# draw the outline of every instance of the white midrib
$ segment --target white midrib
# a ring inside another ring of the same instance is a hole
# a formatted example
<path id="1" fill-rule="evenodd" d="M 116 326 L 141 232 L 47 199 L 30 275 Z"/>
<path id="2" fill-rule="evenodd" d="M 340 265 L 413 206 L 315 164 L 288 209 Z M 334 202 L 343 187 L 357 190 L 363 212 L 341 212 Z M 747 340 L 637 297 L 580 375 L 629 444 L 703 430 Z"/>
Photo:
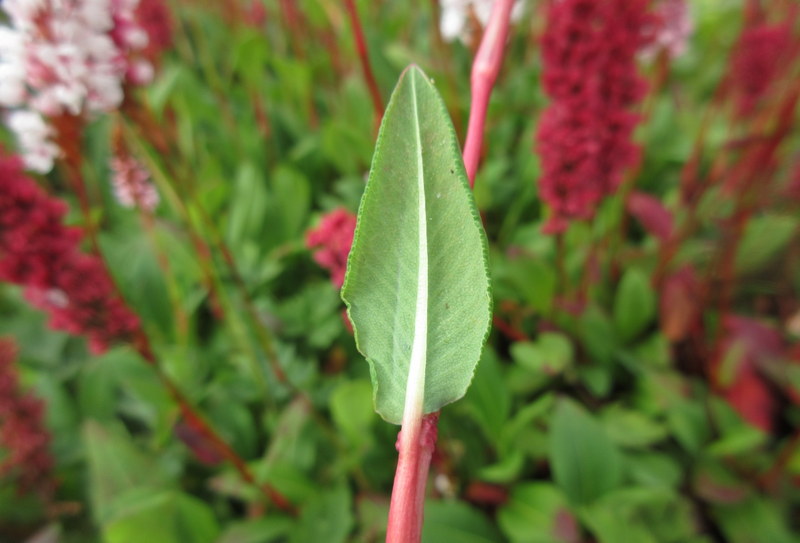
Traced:
<path id="1" fill-rule="evenodd" d="M 414 333 L 406 390 L 402 427 L 408 430 L 420 423 L 423 413 L 427 349 L 428 311 L 428 257 L 427 224 L 422 147 L 417 100 L 412 78 L 412 100 L 414 112 L 413 116 L 416 130 L 418 190 L 418 270 Z M 411 77 L 417 77 L 412 70 Z"/>

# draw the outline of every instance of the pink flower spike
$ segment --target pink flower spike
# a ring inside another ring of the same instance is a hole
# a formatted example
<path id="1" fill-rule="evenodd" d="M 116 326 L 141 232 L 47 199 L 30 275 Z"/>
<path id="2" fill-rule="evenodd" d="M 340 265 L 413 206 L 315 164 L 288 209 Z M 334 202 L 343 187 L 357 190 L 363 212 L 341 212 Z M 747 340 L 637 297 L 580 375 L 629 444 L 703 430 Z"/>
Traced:
<path id="1" fill-rule="evenodd" d="M 155 209 L 160 200 L 158 192 L 150 180 L 150 176 L 147 170 L 131 155 L 114 156 L 111 161 L 112 181 L 115 197 L 122 206 L 132 208 L 136 207 L 151 212 Z"/>
<path id="2" fill-rule="evenodd" d="M 331 274 L 331 280 L 338 289 L 343 285 L 348 256 L 351 248 L 356 224 L 356 216 L 343 208 L 338 208 L 324 216 L 317 227 L 309 231 L 306 236 L 306 246 L 310 249 L 315 249 L 313 253 L 314 260 L 322 267 L 328 270 Z"/>

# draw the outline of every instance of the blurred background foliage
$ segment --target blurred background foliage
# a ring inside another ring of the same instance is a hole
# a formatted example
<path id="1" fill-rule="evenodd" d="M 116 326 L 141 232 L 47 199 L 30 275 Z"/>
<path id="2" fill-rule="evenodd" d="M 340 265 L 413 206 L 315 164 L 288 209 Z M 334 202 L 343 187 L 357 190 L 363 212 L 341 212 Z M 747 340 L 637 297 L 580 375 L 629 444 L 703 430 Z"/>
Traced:
<path id="1" fill-rule="evenodd" d="M 46 316 L 27 305 L 18 286 L 0 285 L 0 335 L 15 339 L 22 382 L 44 401 L 58 490 L 49 504 L 16 492 L 12 472 L 0 487 L 0 540 L 75 543 L 301 543 L 382 541 L 395 465 L 397 429 L 374 415 L 368 370 L 345 324 L 337 288 L 313 259 L 304 238 L 322 216 L 341 207 L 355 213 L 372 157 L 376 120 L 343 3 L 326 0 L 214 2 L 172 1 L 173 41 L 152 84 L 135 92 L 135 104 L 93 120 L 84 131 L 84 171 L 103 256 L 128 304 L 141 318 L 159 366 L 245 463 L 256 480 L 248 481 L 210 445 L 152 368 L 125 344 L 94 357 L 81 339 L 47 329 Z M 800 254 L 797 234 L 800 197 L 778 196 L 797 169 L 798 132 L 790 131 L 779 143 L 773 174 L 757 190 L 770 194 L 748 216 L 739 240 L 729 240 L 741 191 L 726 191 L 725 178 L 742 166 L 747 141 L 776 120 L 767 105 L 756 119 L 741 120 L 721 90 L 743 22 L 743 2 L 690 1 L 694 30 L 685 55 L 640 62 L 650 84 L 636 136 L 644 155 L 619 192 L 603 201 L 593 221 L 575 223 L 561 236 L 541 233 L 546 214 L 536 188 L 540 170 L 533 143 L 539 115 L 548 101 L 541 88 L 539 46 L 545 2 L 528 2 L 514 28 L 488 114 L 484 154 L 474 190 L 490 242 L 496 324 L 466 398 L 442 411 L 426 509 L 425 542 L 793 542 L 800 538 Z M 444 42 L 438 32 L 437 3 L 356 1 L 379 90 L 385 100 L 404 66 L 415 61 L 436 81 L 463 141 L 469 110 L 469 74 L 476 40 Z M 115 129 L 149 171 L 162 200 L 152 217 L 118 205 L 111 192 L 107 162 Z M 632 191 L 656 197 L 681 233 L 664 240 L 625 204 Z M 82 224 L 76 200 L 58 171 L 42 184 L 72 204 L 67 223 Z M 261 491 L 266 482 L 291 505 L 281 509 Z M 683 191 L 692 175 L 697 196 L 688 205 Z M 777 336 L 778 349 L 765 346 L 764 334 Z M 796 62 L 785 67 L 788 78 L 798 75 Z M 734 269 L 723 266 L 733 250 Z"/>

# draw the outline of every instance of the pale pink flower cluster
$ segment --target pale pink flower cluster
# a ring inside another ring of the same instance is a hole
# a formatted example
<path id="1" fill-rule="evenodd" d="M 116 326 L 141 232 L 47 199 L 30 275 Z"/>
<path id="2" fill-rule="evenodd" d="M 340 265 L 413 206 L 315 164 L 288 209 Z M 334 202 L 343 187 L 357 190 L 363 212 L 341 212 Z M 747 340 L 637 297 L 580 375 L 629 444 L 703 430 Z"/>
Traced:
<path id="1" fill-rule="evenodd" d="M 37 112 L 26 109 L 18 109 L 9 113 L 6 120 L 8 127 L 16 134 L 18 143 L 26 167 L 33 171 L 44 173 L 52 169 L 54 158 L 60 155 L 60 149 L 52 140 L 53 130 L 47 123 L 42 115 Z"/>
<path id="2" fill-rule="evenodd" d="M 136 52 L 144 49 L 148 42 L 148 33 L 137 25 L 135 11 L 139 0 L 3 0 L 0 7 L 7 15 L 11 26 L 0 26 L 0 106 L 15 109 L 7 119 L 9 126 L 17 135 L 26 166 L 32 170 L 44 173 L 50 170 L 59 150 L 48 138 L 52 135 L 44 119 L 65 114 L 74 116 L 112 110 L 122 102 L 125 77 L 133 83 L 145 83 L 152 78 L 153 68 L 144 60 L 138 60 Z"/>
<path id="3" fill-rule="evenodd" d="M 488 22 L 495 0 L 440 0 L 441 11 L 440 26 L 440 31 L 444 40 L 453 41 L 457 38 L 467 42 L 471 37 L 469 26 L 470 13 L 472 13 L 484 27 Z M 521 17 L 524 6 L 524 0 L 517 0 L 512 10 L 511 17 L 512 21 L 516 21 Z"/>
<path id="4" fill-rule="evenodd" d="M 640 52 L 644 58 L 652 58 L 661 50 L 666 51 L 671 58 L 677 58 L 686 52 L 689 40 L 694 30 L 694 24 L 687 0 L 657 0 L 654 10 L 657 20 L 656 27 L 649 44 Z"/>
<path id="5" fill-rule="evenodd" d="M 115 197 L 121 205 L 131 208 L 135 207 L 149 211 L 153 211 L 159 202 L 159 195 L 156 189 L 150 181 L 150 176 L 147 170 L 133 157 L 129 155 L 113 157 L 111 161 L 112 179 Z"/>

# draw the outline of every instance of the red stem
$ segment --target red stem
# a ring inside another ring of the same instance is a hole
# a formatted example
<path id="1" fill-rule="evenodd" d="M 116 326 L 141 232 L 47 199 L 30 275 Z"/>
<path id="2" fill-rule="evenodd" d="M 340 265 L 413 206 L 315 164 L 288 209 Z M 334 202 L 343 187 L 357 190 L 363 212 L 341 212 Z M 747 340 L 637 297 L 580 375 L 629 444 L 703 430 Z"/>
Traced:
<path id="1" fill-rule="evenodd" d="M 379 126 L 383 115 L 384 109 L 382 98 L 370 64 L 368 52 L 361 24 L 358 15 L 357 9 L 353 0 L 345 0 L 345 5 L 351 24 L 362 70 L 368 87 L 373 104 L 376 120 L 376 126 Z"/>
<path id="2" fill-rule="evenodd" d="M 505 45 L 508 34 L 511 10 L 513 6 L 514 0 L 498 0 L 494 5 L 491 15 L 472 66 L 471 79 L 471 87 L 472 95 L 467 136 L 463 155 L 470 186 L 474 186 L 474 182 L 480 158 L 483 139 L 484 127 L 490 96 L 501 67 Z"/>
<path id="3" fill-rule="evenodd" d="M 386 543 L 415 543 L 421 540 L 424 499 L 427 477 L 437 438 L 437 427 L 439 411 L 423 416 L 419 424 L 409 428 L 405 427 L 399 434 L 397 444 L 399 455 L 390 507 L 387 531 Z"/>
<path id="4" fill-rule="evenodd" d="M 192 421 L 195 426 L 220 454 L 230 462 L 245 481 L 259 487 L 266 497 L 280 509 L 292 514 L 296 512 L 291 503 L 281 494 L 267 483 L 258 486 L 254 475 L 242 458 L 229 446 L 221 436 L 198 412 L 181 390 L 161 368 L 150 345 L 149 339 L 142 328 L 132 340 L 132 346 L 147 364 L 153 368 L 162 384 L 178 404 L 184 417 Z M 94 252 L 103 264 L 118 296 L 122 296 L 111 274 L 97 240 L 96 229 L 91 220 L 91 205 L 81 171 L 82 156 L 78 147 L 79 142 L 80 118 L 72 116 L 63 116 L 54 120 L 57 127 L 57 138 L 64 153 L 63 161 L 66 166 L 66 171 L 72 185 L 78 195 L 83 218 L 89 232 Z"/>

